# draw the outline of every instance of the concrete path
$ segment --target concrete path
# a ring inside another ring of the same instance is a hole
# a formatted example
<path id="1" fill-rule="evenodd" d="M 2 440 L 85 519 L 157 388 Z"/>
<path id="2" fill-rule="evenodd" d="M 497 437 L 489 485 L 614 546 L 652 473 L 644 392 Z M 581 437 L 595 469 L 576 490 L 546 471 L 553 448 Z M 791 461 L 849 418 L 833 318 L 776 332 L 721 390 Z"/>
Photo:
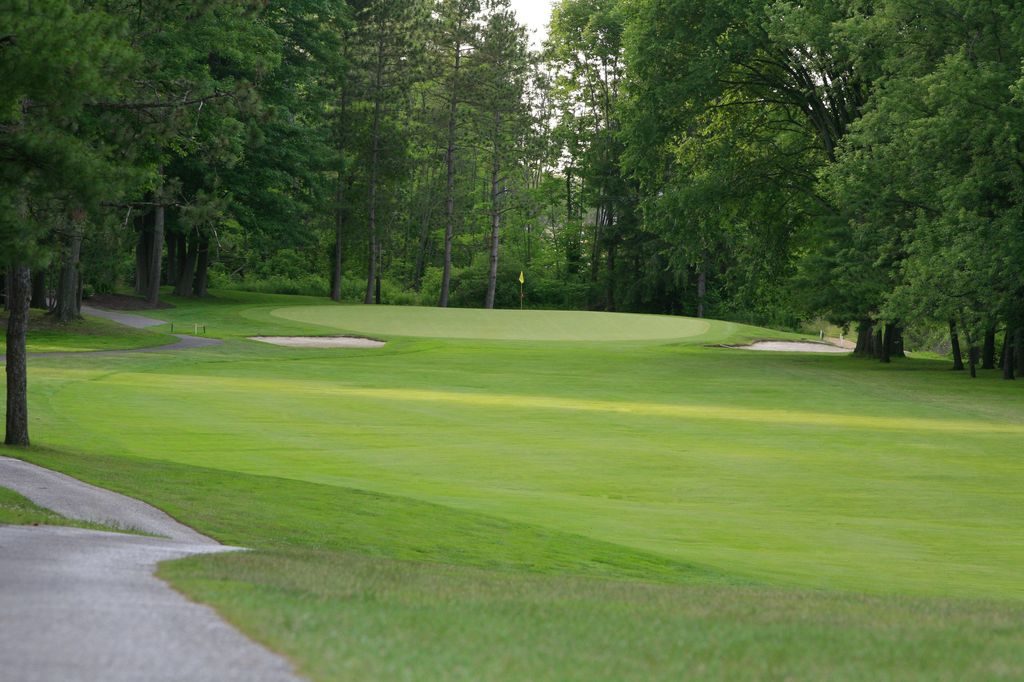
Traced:
<path id="1" fill-rule="evenodd" d="M 111 320 L 126 326 L 138 329 L 142 329 L 167 324 L 163 321 L 119 311 L 106 310 L 82 305 L 83 314 Z M 150 352 L 184 350 L 222 345 L 223 341 L 217 339 L 180 334 L 172 334 L 180 339 L 177 343 L 161 346 L 139 349 L 111 351 L 100 351 L 100 353 L 109 354 L 128 352 Z"/>
<path id="2" fill-rule="evenodd" d="M 118 311 L 101 309 L 86 305 L 82 305 L 81 310 L 83 314 L 106 319 L 114 321 L 126 326 L 138 329 L 159 326 L 166 323 L 165 321 Z"/>
<path id="3" fill-rule="evenodd" d="M 225 547 L 145 503 L 12 458 L 0 457 L 0 487 L 13 489 L 40 506 L 54 510 L 64 516 L 163 536 L 158 538 L 63 527 L 35 526 L 0 526 L 0 679 L 24 682 L 299 682 L 288 661 L 252 642 L 220 618 L 211 608 L 192 603 L 153 575 L 159 562 L 193 555 L 236 551 L 240 548 Z M 178 344 L 130 351 L 99 351 L 103 354 L 180 350 L 221 344 L 220 340 L 178 335 Z M 164 322 L 125 313 L 83 307 L 83 312 L 139 328 L 158 325 Z"/>
<path id="4" fill-rule="evenodd" d="M 239 550 L 221 545 L 145 503 L 13 458 L 0 457 L 0 484 L 69 518 L 101 522 L 163 535 L 159 538 L 58 527 L 0 526 L 0 679 L 24 682 L 106 681 L 298 681 L 287 661 L 252 642 L 224 622 L 212 609 L 194 604 L 153 576 L 158 562 L 194 555 Z"/>
<path id="5" fill-rule="evenodd" d="M 180 340 L 174 343 L 160 346 L 130 349 L 68 352 L 64 351 L 41 353 L 30 353 L 28 357 L 54 357 L 90 355 L 109 356 L 127 353 L 145 353 L 188 350 L 223 345 L 223 341 L 219 339 L 180 334 L 172 334 Z M 103 310 L 82 305 L 83 314 L 111 320 L 136 329 L 158 326 L 166 323 L 165 321 L 114 311 Z M 0 354 L 0 364 L 6 363 L 6 358 L 4 354 Z"/>
<path id="6" fill-rule="evenodd" d="M 220 546 L 59 527 L 0 526 L 0 678 L 16 682 L 165 682 L 296 682 L 288 662 L 255 644 L 224 622 L 211 608 L 192 603 L 152 575 L 158 562 L 192 555 L 224 551 Z"/>
<path id="7" fill-rule="evenodd" d="M 39 506 L 49 509 L 67 518 L 95 522 L 115 528 L 142 532 L 189 543 L 219 546 L 217 542 L 176 521 L 162 511 L 141 501 L 82 482 L 67 475 L 12 458 L 0 457 L 0 486 L 17 492 Z"/>

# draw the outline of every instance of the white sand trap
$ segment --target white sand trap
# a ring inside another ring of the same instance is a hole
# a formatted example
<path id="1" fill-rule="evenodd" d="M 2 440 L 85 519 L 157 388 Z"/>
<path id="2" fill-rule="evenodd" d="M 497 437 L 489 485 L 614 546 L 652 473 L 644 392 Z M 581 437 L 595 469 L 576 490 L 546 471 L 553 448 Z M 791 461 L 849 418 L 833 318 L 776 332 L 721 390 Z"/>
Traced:
<path id="1" fill-rule="evenodd" d="M 852 350 L 823 343 L 805 342 L 761 341 L 749 345 L 741 346 L 729 346 L 737 349 L 761 351 L 788 352 L 815 353 L 848 353 Z"/>
<path id="2" fill-rule="evenodd" d="M 303 348 L 379 348 L 384 346 L 385 342 L 366 338 L 347 336 L 299 337 L 248 337 L 252 340 L 280 346 Z"/>

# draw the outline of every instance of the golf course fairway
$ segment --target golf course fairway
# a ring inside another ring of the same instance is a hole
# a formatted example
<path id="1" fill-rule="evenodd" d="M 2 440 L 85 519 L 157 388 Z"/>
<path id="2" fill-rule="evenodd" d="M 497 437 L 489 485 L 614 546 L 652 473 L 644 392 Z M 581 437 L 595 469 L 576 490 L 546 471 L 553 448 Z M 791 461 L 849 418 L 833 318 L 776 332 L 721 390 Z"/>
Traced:
<path id="1" fill-rule="evenodd" d="M 213 606 L 254 638 L 285 654 L 313 679 L 851 679 L 1019 679 L 1024 677 L 1024 387 L 986 371 L 974 382 L 937 360 L 905 359 L 888 365 L 850 357 L 756 353 L 711 346 L 797 336 L 724 322 L 636 315 L 323 305 L 318 299 L 218 292 L 209 302 L 182 300 L 151 315 L 183 325 L 203 324 L 225 345 L 187 352 L 39 357 L 29 363 L 33 449 L 1 451 L 146 500 L 221 542 L 251 547 L 246 554 L 195 558 L 164 565 L 160 573 L 178 589 Z M 381 349 L 291 349 L 255 343 L 248 336 L 344 334 L 387 340 Z"/>

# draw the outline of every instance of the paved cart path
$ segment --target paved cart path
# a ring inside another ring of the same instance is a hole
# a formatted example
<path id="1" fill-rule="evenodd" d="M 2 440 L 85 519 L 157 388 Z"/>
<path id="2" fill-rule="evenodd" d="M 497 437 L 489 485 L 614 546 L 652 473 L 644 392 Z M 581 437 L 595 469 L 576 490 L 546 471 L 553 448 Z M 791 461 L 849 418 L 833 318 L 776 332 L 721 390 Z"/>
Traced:
<path id="1" fill-rule="evenodd" d="M 30 353 L 28 357 L 44 357 L 93 355 L 120 355 L 126 353 L 147 353 L 186 350 L 223 345 L 223 340 L 182 334 L 171 334 L 180 340 L 174 343 L 158 346 L 128 349 L 90 351 L 63 351 L 39 353 Z M 133 328 L 140 329 L 167 324 L 162 320 L 158 320 L 138 315 L 89 307 L 83 305 L 81 311 L 86 315 L 108 319 Z M 6 362 L 6 356 L 0 353 L 0 364 Z"/>
<path id="2" fill-rule="evenodd" d="M 288 662 L 253 643 L 221 619 L 212 609 L 191 602 L 152 575 L 158 562 L 192 555 L 226 551 L 224 546 L 61 527 L 0 526 L 0 678 L 22 682 L 66 682 L 103 680 L 109 682 L 185 681 L 192 682 L 280 682 L 297 680 Z"/>
<path id="3" fill-rule="evenodd" d="M 145 503 L 16 459 L 0 457 L 0 487 L 13 489 L 35 503 L 69 517 L 162 536 L 153 537 L 51 526 L 0 526 L 0 679 L 26 682 L 298 682 L 289 661 L 252 642 L 218 616 L 211 608 L 193 603 L 154 576 L 158 562 L 195 555 L 240 550 L 221 545 Z M 125 313 L 86 308 L 82 311 L 138 328 L 159 325 L 163 322 Z M 217 340 L 179 335 L 180 343 L 141 351 L 161 351 L 197 348 L 221 343 Z M 101 351 L 104 355 L 140 351 Z"/>
<path id="4" fill-rule="evenodd" d="M 0 457 L 0 486 L 16 491 L 37 505 L 51 510 L 67 518 L 95 522 L 119 529 L 136 531 L 192 543 L 219 546 L 217 542 L 176 521 L 162 511 L 136 499 L 85 483 L 64 474 L 8 457 Z"/>
<path id="5" fill-rule="evenodd" d="M 162 535 L 158 538 L 64 527 L 0 525 L 0 678 L 22 681 L 199 681 L 297 681 L 287 661 L 252 642 L 222 620 L 211 608 L 192 603 L 153 576 L 158 562 L 193 555 L 239 550 L 217 543 L 145 503 L 13 458 L 0 457 L 0 486 L 13 489 L 34 502 L 69 517 Z"/>

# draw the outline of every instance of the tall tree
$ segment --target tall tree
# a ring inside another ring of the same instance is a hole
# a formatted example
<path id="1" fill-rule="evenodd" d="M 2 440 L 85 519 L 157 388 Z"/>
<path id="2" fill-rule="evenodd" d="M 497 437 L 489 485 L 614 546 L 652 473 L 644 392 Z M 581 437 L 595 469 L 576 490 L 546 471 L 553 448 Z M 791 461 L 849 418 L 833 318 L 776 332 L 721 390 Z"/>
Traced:
<path id="1" fill-rule="evenodd" d="M 445 222 L 443 268 L 438 306 L 448 307 L 452 266 L 452 245 L 455 223 L 455 184 L 459 113 L 459 105 L 465 100 L 463 66 L 466 51 L 472 49 L 478 39 L 478 14 L 482 8 L 479 0 L 440 0 L 435 7 L 436 26 L 434 36 L 438 51 L 446 63 L 442 75 L 447 97 L 447 131 L 445 157 Z"/>
<path id="2" fill-rule="evenodd" d="M 26 337 L 31 289 L 30 267 L 44 264 L 47 258 L 39 237 L 53 221 L 71 212 L 77 217 L 100 210 L 100 197 L 111 193 L 115 174 L 107 142 L 83 115 L 88 103 L 112 97 L 131 64 L 131 54 L 121 38 L 118 23 L 100 9 L 62 0 L 15 1 L 0 7 L 0 82 L 5 83 L 0 92 L 0 263 L 10 274 L 8 296 L 10 311 L 7 335 L 7 411 L 5 443 L 28 446 Z"/>
<path id="3" fill-rule="evenodd" d="M 364 100 L 370 111 L 365 159 L 367 171 L 368 253 L 367 282 L 363 303 L 380 303 L 381 236 L 380 231 L 380 191 L 384 173 L 389 168 L 384 157 L 386 144 L 399 142 L 389 119 L 395 108 L 407 103 L 406 94 L 411 83 L 416 79 L 422 47 L 418 29 L 425 24 L 427 6 L 420 0 L 369 0 L 358 12 L 353 61 L 359 72 Z"/>
<path id="4" fill-rule="evenodd" d="M 528 38 L 525 28 L 520 25 L 506 0 L 490 0 L 487 7 L 488 17 L 482 32 L 480 46 L 474 56 L 473 76 L 479 94 L 475 97 L 478 133 L 488 156 L 489 175 L 488 240 L 488 276 L 484 307 L 489 309 L 495 306 L 500 244 L 500 230 L 503 214 L 508 210 L 505 205 L 511 190 L 510 177 L 521 161 L 531 123 L 525 95 L 529 70 Z"/>

